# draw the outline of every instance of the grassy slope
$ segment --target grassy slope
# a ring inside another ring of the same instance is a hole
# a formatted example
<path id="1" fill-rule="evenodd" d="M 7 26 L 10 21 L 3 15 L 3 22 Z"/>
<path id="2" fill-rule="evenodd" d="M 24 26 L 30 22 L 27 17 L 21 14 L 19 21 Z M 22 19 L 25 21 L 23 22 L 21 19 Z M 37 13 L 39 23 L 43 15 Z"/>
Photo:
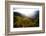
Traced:
<path id="1" fill-rule="evenodd" d="M 26 17 L 17 16 L 13 18 L 15 18 L 14 21 L 15 19 L 14 24 L 18 27 L 29 27 L 27 26 L 32 27 L 38 26 L 38 18 L 39 20 L 38 16 L 36 19 L 30 19 Z"/>

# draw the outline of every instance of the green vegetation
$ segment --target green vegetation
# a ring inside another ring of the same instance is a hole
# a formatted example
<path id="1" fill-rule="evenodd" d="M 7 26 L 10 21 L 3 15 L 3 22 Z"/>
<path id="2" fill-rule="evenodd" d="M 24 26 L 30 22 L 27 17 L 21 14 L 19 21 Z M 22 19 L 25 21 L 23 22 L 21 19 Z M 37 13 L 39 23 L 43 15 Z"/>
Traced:
<path id="1" fill-rule="evenodd" d="M 17 27 L 35 27 L 39 26 L 39 17 L 35 18 L 37 19 L 31 19 L 33 18 L 30 19 L 27 17 L 18 16 L 14 16 L 14 26 Z"/>

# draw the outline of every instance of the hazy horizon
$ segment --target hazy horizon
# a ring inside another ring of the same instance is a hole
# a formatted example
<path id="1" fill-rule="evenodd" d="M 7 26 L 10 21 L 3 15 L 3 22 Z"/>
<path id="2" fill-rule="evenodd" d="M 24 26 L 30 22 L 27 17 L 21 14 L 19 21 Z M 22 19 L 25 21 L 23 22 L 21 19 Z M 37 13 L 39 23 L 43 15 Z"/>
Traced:
<path id="1" fill-rule="evenodd" d="M 37 9 L 17 9 L 13 12 L 16 12 L 22 14 L 24 16 L 26 16 L 31 18 L 35 18 L 35 15 L 38 13 L 36 12 L 40 10 Z"/>

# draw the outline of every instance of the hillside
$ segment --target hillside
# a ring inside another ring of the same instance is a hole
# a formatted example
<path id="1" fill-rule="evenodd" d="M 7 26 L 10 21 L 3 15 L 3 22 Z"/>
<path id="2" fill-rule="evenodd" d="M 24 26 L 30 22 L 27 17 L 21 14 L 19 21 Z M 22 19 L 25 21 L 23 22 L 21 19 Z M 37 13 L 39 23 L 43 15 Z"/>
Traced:
<path id="1" fill-rule="evenodd" d="M 14 13 L 14 27 L 38 27 L 39 25 L 39 13 L 38 12 L 40 11 L 37 11 L 38 14 L 36 14 L 36 18 L 34 19 L 24 16 L 23 16 L 19 13 L 20 14 Z"/>

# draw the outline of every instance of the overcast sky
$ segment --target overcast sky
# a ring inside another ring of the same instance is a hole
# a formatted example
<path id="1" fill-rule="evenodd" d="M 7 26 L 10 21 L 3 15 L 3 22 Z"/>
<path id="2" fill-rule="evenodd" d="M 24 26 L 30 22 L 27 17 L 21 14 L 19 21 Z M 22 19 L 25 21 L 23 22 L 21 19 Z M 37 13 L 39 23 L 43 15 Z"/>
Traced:
<path id="1" fill-rule="evenodd" d="M 37 10 L 38 12 L 38 9 L 16 9 L 15 12 L 18 12 L 22 14 L 23 15 L 30 17 L 34 16 L 36 13 Z"/>

